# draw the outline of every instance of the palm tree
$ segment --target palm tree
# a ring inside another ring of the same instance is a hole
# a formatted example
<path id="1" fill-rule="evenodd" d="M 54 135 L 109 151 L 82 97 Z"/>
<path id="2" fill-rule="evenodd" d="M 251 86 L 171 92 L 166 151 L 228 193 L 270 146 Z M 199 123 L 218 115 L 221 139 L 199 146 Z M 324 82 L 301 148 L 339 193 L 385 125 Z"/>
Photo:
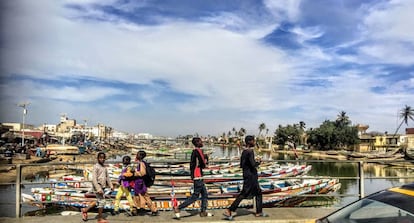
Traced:
<path id="1" fill-rule="evenodd" d="M 414 121 L 414 109 L 409 106 L 405 105 L 405 106 L 400 112 L 399 116 L 402 120 L 398 127 L 393 135 L 392 139 L 394 139 L 399 130 L 403 123 L 406 123 L 404 124 L 408 125 L 408 120 L 410 119 Z M 399 150 L 399 148 L 398 148 L 393 152 L 398 152 Z M 387 146 L 386 150 L 388 150 L 388 146 Z"/>
<path id="2" fill-rule="evenodd" d="M 261 123 L 259 126 L 259 136 L 260 136 L 262 131 L 266 129 L 266 127 L 265 123 Z"/>
<path id="3" fill-rule="evenodd" d="M 405 109 L 404 107 L 400 112 L 399 116 L 402 120 L 395 132 L 394 135 L 395 136 L 399 130 L 403 123 L 406 123 L 404 124 L 408 125 L 408 121 L 410 118 L 413 122 L 414 120 L 414 109 L 409 106 L 405 105 Z"/>
<path id="4" fill-rule="evenodd" d="M 345 111 L 341 111 L 339 115 L 337 117 L 336 122 L 338 126 L 346 126 L 350 124 L 350 121 L 348 116 L 347 116 Z"/>
<path id="5" fill-rule="evenodd" d="M 300 121 L 299 123 L 299 127 L 303 130 L 305 130 L 306 127 L 306 123 L 304 121 Z"/>
<path id="6" fill-rule="evenodd" d="M 242 127 L 242 129 L 241 127 L 238 133 L 241 138 L 244 138 L 242 137 L 246 134 L 246 130 Z"/>
<path id="7" fill-rule="evenodd" d="M 300 121 L 299 123 L 300 133 L 300 143 L 299 141 L 300 145 L 301 145 L 305 144 L 306 138 L 306 133 L 305 131 L 306 127 L 306 123 L 304 121 Z"/>

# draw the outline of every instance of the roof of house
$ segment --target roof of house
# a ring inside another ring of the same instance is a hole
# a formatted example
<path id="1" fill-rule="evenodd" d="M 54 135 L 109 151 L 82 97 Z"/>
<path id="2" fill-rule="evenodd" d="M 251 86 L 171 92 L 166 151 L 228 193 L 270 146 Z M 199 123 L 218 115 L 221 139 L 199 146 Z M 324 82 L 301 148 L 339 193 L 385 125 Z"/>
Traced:
<path id="1" fill-rule="evenodd" d="M 414 134 L 414 128 L 406 128 L 406 134 Z"/>

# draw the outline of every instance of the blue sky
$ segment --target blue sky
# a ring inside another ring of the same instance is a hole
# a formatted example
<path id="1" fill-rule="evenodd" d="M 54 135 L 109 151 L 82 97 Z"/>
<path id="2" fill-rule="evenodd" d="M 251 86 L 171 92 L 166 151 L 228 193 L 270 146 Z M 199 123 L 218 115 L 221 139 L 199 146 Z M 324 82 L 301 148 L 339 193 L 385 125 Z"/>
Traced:
<path id="1" fill-rule="evenodd" d="M 414 0 L 373 1 L 347 0 L 230 0 L 226 1 L 216 0 L 129 1 L 125 0 L 14 0 L 1 2 L 1 80 L 0 84 L 1 122 L 22 122 L 22 109 L 15 104 L 29 102 L 27 123 L 38 125 L 45 123 L 56 125 L 62 112 L 81 123 L 87 120 L 88 125 L 103 123 L 118 130 L 132 133 L 147 132 L 155 135 L 174 136 L 190 134 L 219 135 L 232 129 L 246 128 L 248 134 L 258 134 L 259 123 L 265 123 L 271 133 L 280 125 L 305 122 L 307 127 L 318 127 L 325 119 L 334 120 L 341 111 L 345 111 L 353 124 L 366 124 L 371 127 L 367 131 L 394 132 L 398 124 L 397 114 L 405 105 L 414 106 L 414 17 Z"/>

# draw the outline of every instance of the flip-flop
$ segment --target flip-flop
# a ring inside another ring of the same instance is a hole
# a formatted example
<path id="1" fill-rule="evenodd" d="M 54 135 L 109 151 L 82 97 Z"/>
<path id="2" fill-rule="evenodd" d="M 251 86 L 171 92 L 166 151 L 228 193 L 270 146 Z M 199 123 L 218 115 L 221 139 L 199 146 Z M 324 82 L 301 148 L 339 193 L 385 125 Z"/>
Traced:
<path id="1" fill-rule="evenodd" d="M 231 218 L 232 216 L 232 215 L 231 211 L 227 210 L 225 210 L 223 214 L 225 217 Z"/>
<path id="2" fill-rule="evenodd" d="M 86 211 L 85 212 L 83 208 L 81 209 L 82 213 L 82 220 L 84 221 L 88 221 L 88 214 Z"/>
<path id="3" fill-rule="evenodd" d="M 262 213 L 255 214 L 255 217 L 269 217 L 269 215 L 265 213 L 262 212 Z"/>

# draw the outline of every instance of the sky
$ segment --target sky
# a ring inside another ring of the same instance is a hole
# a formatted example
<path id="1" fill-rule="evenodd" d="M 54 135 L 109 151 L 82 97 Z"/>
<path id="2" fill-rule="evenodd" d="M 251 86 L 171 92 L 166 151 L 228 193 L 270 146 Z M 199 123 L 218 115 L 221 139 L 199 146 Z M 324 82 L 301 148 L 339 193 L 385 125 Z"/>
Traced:
<path id="1" fill-rule="evenodd" d="M 175 136 L 192 134 L 217 136 L 235 129 L 245 128 L 248 134 L 258 135 L 260 124 L 264 122 L 271 135 L 278 126 L 305 122 L 307 128 L 316 128 L 326 120 L 334 121 L 343 110 L 353 123 L 369 125 L 368 132 L 394 132 L 401 121 L 397 114 L 406 106 L 414 107 L 414 0 L 225 0 L 46 0 L 7 0 L 0 3 L 1 30 L 0 47 L 0 122 L 22 122 L 23 110 L 18 103 L 29 103 L 25 120 L 28 125 L 59 124 L 62 113 L 81 124 L 94 125 L 101 123 L 127 133 L 148 133 L 160 136 Z M 414 127 L 413 122 L 400 128 Z"/>

